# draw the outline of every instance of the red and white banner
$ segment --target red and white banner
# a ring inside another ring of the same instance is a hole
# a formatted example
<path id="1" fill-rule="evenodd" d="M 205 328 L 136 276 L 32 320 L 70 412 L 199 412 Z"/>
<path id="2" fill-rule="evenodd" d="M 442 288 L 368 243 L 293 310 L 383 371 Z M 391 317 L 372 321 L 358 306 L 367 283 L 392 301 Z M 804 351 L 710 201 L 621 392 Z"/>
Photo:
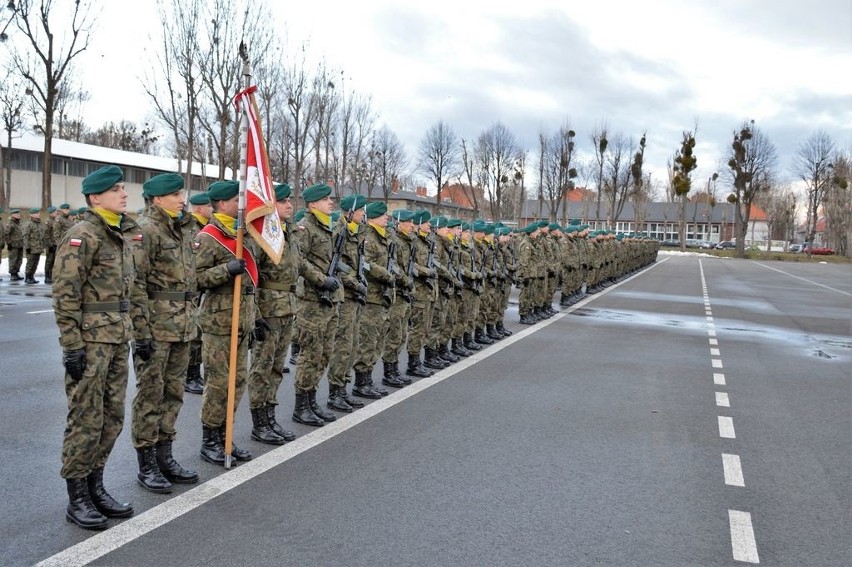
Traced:
<path id="1" fill-rule="evenodd" d="M 254 95 L 258 87 L 252 86 L 236 94 L 235 101 L 238 111 L 247 113 L 248 133 L 246 147 L 241 153 L 245 158 L 245 176 L 240 189 L 245 191 L 245 204 L 244 217 L 247 231 L 273 261 L 277 265 L 281 259 L 286 241 L 281 222 L 275 207 L 275 193 L 270 172 L 268 157 L 259 119 L 259 112 Z"/>

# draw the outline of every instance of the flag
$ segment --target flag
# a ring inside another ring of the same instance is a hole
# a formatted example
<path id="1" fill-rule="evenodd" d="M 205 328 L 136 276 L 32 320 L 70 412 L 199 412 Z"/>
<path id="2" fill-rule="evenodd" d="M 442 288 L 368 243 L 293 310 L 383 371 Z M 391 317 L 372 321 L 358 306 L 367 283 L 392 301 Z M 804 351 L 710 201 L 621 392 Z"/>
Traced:
<path id="1" fill-rule="evenodd" d="M 245 158 L 245 177 L 243 186 L 246 198 L 244 216 L 246 229 L 251 236 L 262 248 L 275 264 L 279 263 L 283 254 L 285 243 L 284 231 L 275 206 L 276 199 L 270 171 L 268 157 L 259 119 L 259 112 L 254 95 L 257 87 L 252 85 L 236 95 L 235 102 L 238 110 L 246 113 L 248 131 L 246 147 L 243 151 Z"/>

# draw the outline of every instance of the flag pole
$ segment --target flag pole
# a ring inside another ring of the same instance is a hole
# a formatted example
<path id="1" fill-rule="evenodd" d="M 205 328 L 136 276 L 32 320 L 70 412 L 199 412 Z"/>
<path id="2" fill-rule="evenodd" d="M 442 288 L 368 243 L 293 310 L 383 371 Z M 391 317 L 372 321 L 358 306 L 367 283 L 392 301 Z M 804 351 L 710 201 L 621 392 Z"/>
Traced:
<path id="1" fill-rule="evenodd" d="M 241 293 L 242 289 L 242 274 L 238 274 L 234 279 L 229 366 L 227 406 L 225 428 L 224 448 L 226 468 L 231 468 L 233 440 L 233 430 L 235 407 L 236 373 L 237 372 Z M 248 141 L 248 118 L 247 111 L 243 108 L 240 115 L 240 164 L 238 210 L 236 226 L 236 246 L 235 255 L 238 260 L 243 259 L 243 249 L 245 228 L 244 218 L 246 206 L 247 149 Z M 247 46 L 242 41 L 238 50 L 243 63 L 243 76 L 246 89 L 250 86 L 251 71 L 247 51 Z"/>

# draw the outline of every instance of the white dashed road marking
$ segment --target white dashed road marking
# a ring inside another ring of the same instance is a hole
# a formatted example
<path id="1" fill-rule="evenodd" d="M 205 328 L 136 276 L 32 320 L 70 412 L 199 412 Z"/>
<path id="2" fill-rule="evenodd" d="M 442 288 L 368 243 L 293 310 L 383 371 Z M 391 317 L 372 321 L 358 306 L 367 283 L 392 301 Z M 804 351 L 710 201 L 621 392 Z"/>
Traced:
<path id="1" fill-rule="evenodd" d="M 744 487 L 744 480 L 739 456 L 730 454 L 722 454 L 723 466 L 725 482 L 728 485 L 733 486 Z"/>
<path id="2" fill-rule="evenodd" d="M 751 563 L 759 563 L 759 559 L 751 519 L 751 513 L 734 510 L 729 510 L 729 518 L 731 537 L 733 556 L 733 560 Z"/>

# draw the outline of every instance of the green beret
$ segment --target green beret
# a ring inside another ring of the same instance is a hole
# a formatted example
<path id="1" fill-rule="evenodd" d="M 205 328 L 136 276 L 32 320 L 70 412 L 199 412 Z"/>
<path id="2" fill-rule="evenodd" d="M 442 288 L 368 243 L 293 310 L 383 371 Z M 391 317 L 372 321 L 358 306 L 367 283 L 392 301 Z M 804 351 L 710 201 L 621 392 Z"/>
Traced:
<path id="1" fill-rule="evenodd" d="M 29 214 L 31 215 L 40 213 L 41 209 L 37 207 L 33 207 L 29 209 Z"/>
<path id="2" fill-rule="evenodd" d="M 412 221 L 416 213 L 412 211 L 405 209 L 397 209 L 392 212 L 393 218 L 400 222 L 405 222 Z"/>
<path id="3" fill-rule="evenodd" d="M 294 214 L 294 222 L 298 222 L 303 219 L 306 213 L 306 209 L 304 208 L 299 208 Z"/>
<path id="4" fill-rule="evenodd" d="M 494 228 L 495 228 L 492 224 L 488 223 L 486 223 L 483 229 L 484 234 L 493 234 L 494 232 Z"/>
<path id="5" fill-rule="evenodd" d="M 1 206 L 0 208 L 0 213 L 1 215 L 4 211 L 4 210 Z"/>
<path id="6" fill-rule="evenodd" d="M 182 176 L 175 173 L 164 173 L 151 178 L 143 184 L 143 195 L 147 197 L 152 197 L 169 195 L 181 190 L 184 186 L 184 181 Z"/>
<path id="7" fill-rule="evenodd" d="M 431 221 L 431 214 L 426 210 L 422 209 L 415 212 L 412 221 L 416 224 L 422 224 Z"/>
<path id="8" fill-rule="evenodd" d="M 359 194 L 357 195 L 349 195 L 340 199 L 340 204 L 341 210 L 348 212 L 353 212 L 367 205 L 367 198 Z"/>
<path id="9" fill-rule="evenodd" d="M 86 195 L 103 193 L 124 179 L 122 171 L 118 166 L 110 165 L 101 168 L 93 172 L 83 179 L 82 184 L 82 194 Z"/>
<path id="10" fill-rule="evenodd" d="M 14 208 L 12 209 L 10 209 L 9 214 L 20 214 L 20 209 Z"/>
<path id="11" fill-rule="evenodd" d="M 305 203 L 309 203 L 318 201 L 330 195 L 332 191 L 331 187 L 325 184 L 316 184 L 305 189 L 302 195 Z"/>
<path id="12" fill-rule="evenodd" d="M 382 201 L 372 201 L 366 205 L 366 215 L 368 219 L 376 218 L 381 216 L 387 213 L 387 205 Z"/>
<path id="13" fill-rule="evenodd" d="M 210 205 L 210 197 L 208 193 L 204 192 L 190 197 L 189 202 L 192 205 Z"/>
<path id="14" fill-rule="evenodd" d="M 70 205 L 68 203 L 64 203 L 59 206 L 60 209 L 70 209 Z"/>
<path id="15" fill-rule="evenodd" d="M 286 199 L 290 197 L 292 193 L 291 187 L 287 183 L 283 183 L 274 186 L 276 201 L 280 201 Z"/>
<path id="16" fill-rule="evenodd" d="M 207 193 L 211 201 L 226 201 L 231 199 L 239 194 L 239 181 L 227 180 L 225 181 L 217 181 L 209 185 Z"/>
<path id="17" fill-rule="evenodd" d="M 430 223 L 433 228 L 442 228 L 447 227 L 447 218 L 444 216 L 436 216 L 431 218 Z"/>
<path id="18" fill-rule="evenodd" d="M 458 227 L 462 225 L 462 220 L 457 218 L 452 218 L 452 217 L 447 219 L 447 224 L 445 225 L 449 228 L 451 228 Z"/>
<path id="19" fill-rule="evenodd" d="M 569 225 L 575 226 L 580 225 L 581 221 L 581 219 L 579 218 L 573 218 L 569 220 Z"/>
<path id="20" fill-rule="evenodd" d="M 471 224 L 466 221 L 462 221 L 461 226 L 462 230 L 465 231 L 470 230 L 471 228 Z"/>
<path id="21" fill-rule="evenodd" d="M 561 225 L 555 222 L 552 222 L 548 224 L 549 229 L 552 230 L 561 230 Z"/>
<path id="22" fill-rule="evenodd" d="M 485 221 L 480 219 L 481 220 L 476 220 L 472 223 L 472 227 L 471 227 L 474 232 L 484 232 L 487 224 Z"/>
<path id="23" fill-rule="evenodd" d="M 47 208 L 47 213 L 51 214 L 57 210 L 56 207 L 52 206 L 51 206 Z"/>
<path id="24" fill-rule="evenodd" d="M 334 211 L 330 214 L 330 218 L 333 225 L 334 224 L 339 220 L 341 216 L 341 212 L 339 211 Z"/>

